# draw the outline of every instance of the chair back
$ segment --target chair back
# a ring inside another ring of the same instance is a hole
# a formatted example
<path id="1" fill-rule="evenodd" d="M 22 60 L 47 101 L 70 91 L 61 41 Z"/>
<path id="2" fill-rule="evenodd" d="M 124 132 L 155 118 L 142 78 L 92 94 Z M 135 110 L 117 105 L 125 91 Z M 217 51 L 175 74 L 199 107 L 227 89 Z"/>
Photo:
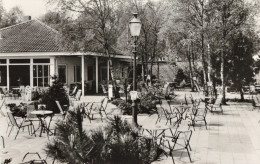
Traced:
<path id="1" fill-rule="evenodd" d="M 218 96 L 214 104 L 215 105 L 221 105 L 222 100 L 222 96 Z"/>
<path id="2" fill-rule="evenodd" d="M 26 86 L 22 85 L 20 87 L 20 93 L 24 93 L 25 91 L 25 87 Z"/>
<path id="3" fill-rule="evenodd" d="M 2 104 L 0 106 L 0 114 L 5 117 L 5 115 L 3 111 L 2 110 L 3 107 L 5 103 L 5 99 L 3 99 Z"/>
<path id="4" fill-rule="evenodd" d="M 45 110 L 46 109 L 46 105 L 44 104 L 38 104 L 38 110 Z"/>
<path id="5" fill-rule="evenodd" d="M 59 102 L 60 101 L 55 101 L 59 109 L 61 114 L 64 114 L 64 112 Z"/>
<path id="6" fill-rule="evenodd" d="M 10 122 L 13 126 L 17 126 L 18 128 L 18 125 L 12 113 L 11 112 L 7 112 L 7 114 L 9 118 Z"/>
<path id="7" fill-rule="evenodd" d="M 1 89 L 0 87 L 0 94 L 5 94 L 2 87 Z"/>
<path id="8" fill-rule="evenodd" d="M 8 94 L 8 92 L 7 88 L 2 88 L 2 91 L 5 93 L 3 94 Z"/>
<path id="9" fill-rule="evenodd" d="M 106 96 L 102 101 L 101 107 L 105 110 L 107 107 L 108 102 L 108 98 Z"/>
<path id="10" fill-rule="evenodd" d="M 101 87 L 104 94 L 107 94 L 107 90 L 105 88 L 103 84 L 101 84 Z"/>
<path id="11" fill-rule="evenodd" d="M 71 94 L 72 96 L 76 94 L 77 92 L 77 88 L 79 87 L 75 86 Z"/>
<path id="12" fill-rule="evenodd" d="M 76 94 L 75 97 L 76 100 L 80 100 L 82 94 L 82 90 L 80 89 L 79 89 Z"/>
<path id="13" fill-rule="evenodd" d="M 165 115 L 163 108 L 160 104 L 156 104 L 156 106 L 157 112 L 159 117 L 161 117 Z"/>
<path id="14" fill-rule="evenodd" d="M 38 117 L 34 114 L 31 114 L 31 112 L 35 110 L 35 106 L 33 105 L 28 105 L 27 108 L 27 118 L 36 118 Z"/>

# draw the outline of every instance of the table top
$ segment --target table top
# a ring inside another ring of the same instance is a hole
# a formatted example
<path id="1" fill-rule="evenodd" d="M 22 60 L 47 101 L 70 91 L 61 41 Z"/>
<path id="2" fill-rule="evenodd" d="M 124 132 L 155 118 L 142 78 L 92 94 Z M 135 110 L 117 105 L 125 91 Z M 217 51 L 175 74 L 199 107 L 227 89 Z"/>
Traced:
<path id="1" fill-rule="evenodd" d="M 184 108 L 188 109 L 186 108 L 191 108 L 191 106 L 185 105 L 170 105 L 174 107 Z"/>
<path id="2" fill-rule="evenodd" d="M 46 115 L 54 113 L 52 112 L 54 111 L 44 110 L 40 110 L 38 111 L 32 111 L 31 114 L 40 115 Z"/>
<path id="3" fill-rule="evenodd" d="M 11 88 L 14 90 L 20 90 L 20 88 Z"/>
<path id="4" fill-rule="evenodd" d="M 170 129 L 170 126 L 164 125 L 147 125 L 143 126 L 144 129 L 151 130 L 163 130 Z"/>
<path id="5" fill-rule="evenodd" d="M 15 156 L 21 153 L 18 149 L 15 149 L 10 148 L 6 149 L 2 149 L 0 153 L 2 158 L 5 159 L 7 159 Z"/>

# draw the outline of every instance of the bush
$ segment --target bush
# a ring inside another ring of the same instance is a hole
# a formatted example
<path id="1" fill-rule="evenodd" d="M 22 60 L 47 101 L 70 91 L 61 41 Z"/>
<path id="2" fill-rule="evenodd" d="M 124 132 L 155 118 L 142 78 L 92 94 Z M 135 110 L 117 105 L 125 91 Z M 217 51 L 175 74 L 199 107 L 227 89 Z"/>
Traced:
<path id="1" fill-rule="evenodd" d="M 59 102 L 61 106 L 65 105 L 69 105 L 69 99 L 65 89 L 63 87 L 63 83 L 59 81 L 60 80 L 56 77 L 53 77 L 54 81 L 53 80 L 53 85 L 46 91 L 42 91 L 42 93 L 40 103 L 42 104 L 46 104 L 46 109 L 53 111 L 55 113 L 59 113 L 60 111 L 55 101 L 59 101 Z"/>
<path id="2" fill-rule="evenodd" d="M 139 115 L 140 114 L 151 114 L 156 113 L 156 104 L 159 103 L 159 99 L 150 92 L 149 92 L 145 94 L 144 93 L 140 100 L 137 101 L 137 106 Z M 116 99 L 111 102 L 123 111 L 123 114 L 131 115 L 132 113 L 132 103 L 131 101 L 127 101 L 127 102 L 121 99 Z"/>
<path id="3" fill-rule="evenodd" d="M 147 164 L 158 159 L 158 158 L 164 151 L 149 140 L 144 138 L 138 137 L 138 133 L 137 129 L 132 128 L 126 121 L 124 122 L 117 116 L 110 120 L 109 124 L 104 128 L 91 131 L 91 133 L 83 130 L 82 125 L 82 112 L 78 109 L 75 111 L 69 111 L 69 116 L 66 122 L 57 124 L 57 134 L 54 140 L 47 145 L 46 151 L 49 156 L 61 162 L 71 164 L 93 163 L 104 164 L 119 164 L 123 163 L 130 164 Z"/>

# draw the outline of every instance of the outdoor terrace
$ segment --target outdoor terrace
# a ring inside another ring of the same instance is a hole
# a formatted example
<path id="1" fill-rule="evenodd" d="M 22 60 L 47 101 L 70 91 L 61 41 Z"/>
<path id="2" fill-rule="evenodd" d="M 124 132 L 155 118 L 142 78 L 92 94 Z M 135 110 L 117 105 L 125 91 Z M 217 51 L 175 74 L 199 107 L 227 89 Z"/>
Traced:
<path id="1" fill-rule="evenodd" d="M 190 152 L 193 163 L 198 164 L 258 164 L 260 161 L 260 126 L 259 122 L 260 118 L 260 113 L 256 110 L 252 111 L 252 104 L 248 103 L 244 103 L 228 102 L 228 106 L 223 106 L 224 112 L 223 114 L 208 112 L 207 117 L 208 128 L 207 131 L 203 123 L 198 123 L 193 131 L 190 145 L 192 150 Z M 14 140 L 15 132 L 12 132 L 10 137 L 7 137 L 6 129 L 7 123 L 5 118 L 1 117 L 0 122 L 0 134 L 5 138 L 5 149 L 8 153 L 0 156 L 3 163 L 4 158 L 12 158 L 12 163 L 16 164 L 22 161 L 23 156 L 28 152 L 38 152 L 42 158 L 46 157 L 44 150 L 48 140 L 47 135 L 43 133 L 42 137 L 29 136 L 27 130 L 21 131 L 16 140 Z M 143 126 L 148 125 L 155 125 L 157 118 L 157 114 L 149 115 L 141 114 L 143 115 L 138 115 L 138 123 Z M 175 151 L 174 154 L 175 163 L 178 164 L 190 163 L 188 155 L 186 151 Z M 106 121 L 103 122 L 99 119 L 94 120 L 90 123 L 88 119 L 85 119 L 83 125 L 85 129 L 92 129 L 104 126 Z M 171 157 L 163 155 L 159 161 L 153 162 L 156 164 L 160 164 L 173 163 Z M 112 113 L 116 114 L 120 113 L 118 109 L 114 110 L 115 106 L 109 103 L 108 106 L 108 113 L 112 114 Z M 85 97 L 82 101 L 86 100 L 99 101 L 103 97 L 97 96 L 92 96 L 90 97 Z M 192 92 L 184 91 L 175 91 L 179 98 L 184 97 L 184 94 L 189 94 Z M 239 94 L 228 94 L 227 98 L 239 98 Z M 122 117 L 131 122 L 131 116 L 123 116 Z M 157 124 L 164 125 L 166 120 L 163 120 Z M 47 158 L 47 162 L 51 164 L 52 160 Z M 205 104 L 201 104 L 202 107 Z"/>

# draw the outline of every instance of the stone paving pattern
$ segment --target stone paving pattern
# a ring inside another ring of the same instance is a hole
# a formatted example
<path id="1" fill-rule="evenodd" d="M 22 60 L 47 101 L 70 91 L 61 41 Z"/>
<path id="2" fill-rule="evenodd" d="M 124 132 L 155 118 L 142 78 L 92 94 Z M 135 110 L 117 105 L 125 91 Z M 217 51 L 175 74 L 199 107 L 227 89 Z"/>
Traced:
<path id="1" fill-rule="evenodd" d="M 208 127 L 207 131 L 204 124 L 200 123 L 196 126 L 191 139 L 191 157 L 194 164 L 260 164 L 260 112 L 257 110 L 252 111 L 252 104 L 248 103 L 241 103 L 229 102 L 227 106 L 223 106 L 224 114 L 210 113 L 207 116 Z M 0 117 L 0 133 L 5 139 L 6 148 L 5 150 L 9 152 L 9 155 L 1 155 L 1 160 L 3 163 L 3 158 L 12 157 L 12 163 L 16 164 L 22 161 L 23 156 L 28 152 L 39 152 L 42 157 L 46 157 L 44 150 L 45 146 L 48 141 L 46 134 L 41 137 L 29 136 L 27 130 L 21 131 L 16 140 L 14 140 L 15 130 L 12 132 L 10 137 L 7 137 L 6 128 L 7 123 L 6 118 Z M 138 115 L 138 120 L 140 125 L 155 124 L 158 115 Z M 185 164 L 190 162 L 186 151 L 179 151 L 174 154 L 175 164 Z M 99 119 L 94 120 L 91 124 L 87 118 L 84 122 L 84 129 L 91 129 L 104 126 L 106 122 L 102 123 Z M 153 162 L 155 164 L 163 164 L 172 163 L 171 157 L 162 156 L 159 161 Z M 103 98 L 99 96 L 86 97 L 84 101 L 99 101 Z M 119 110 L 114 108 L 116 107 L 109 103 L 108 109 L 111 113 L 119 113 Z M 180 98 L 187 94 L 191 92 L 183 91 L 176 92 Z M 239 98 L 239 94 L 228 94 L 227 98 Z M 131 122 L 131 116 L 122 116 L 122 117 Z M 47 162 L 51 164 L 52 160 L 47 158 Z M 165 124 L 163 121 L 158 124 Z"/>

